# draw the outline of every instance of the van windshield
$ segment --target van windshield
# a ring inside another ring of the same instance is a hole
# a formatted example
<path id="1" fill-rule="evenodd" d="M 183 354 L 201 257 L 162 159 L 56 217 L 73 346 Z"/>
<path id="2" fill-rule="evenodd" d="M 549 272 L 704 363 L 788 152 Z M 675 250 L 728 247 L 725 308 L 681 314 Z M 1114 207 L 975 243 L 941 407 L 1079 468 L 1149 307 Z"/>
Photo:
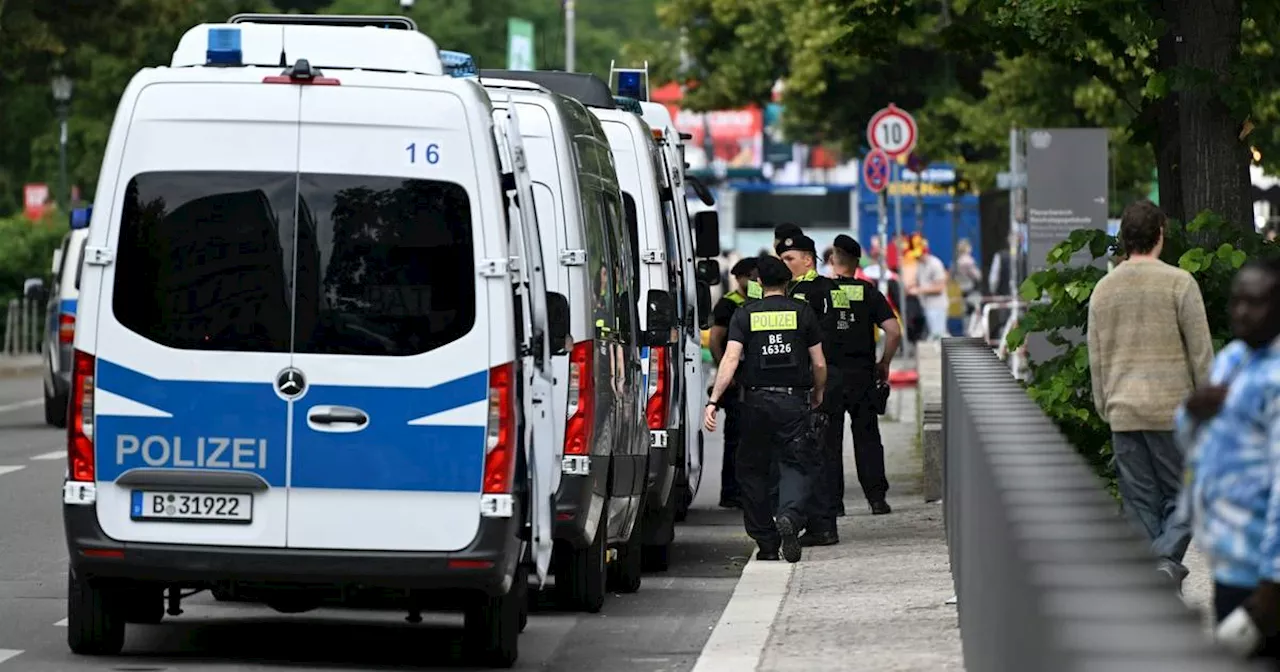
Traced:
<path id="1" fill-rule="evenodd" d="M 475 323 L 475 282 L 469 203 L 465 189 L 452 183 L 379 177 L 251 172 L 142 173 L 131 180 L 125 192 L 112 303 L 115 316 L 123 326 L 154 342 L 179 349 L 405 356 L 429 351 L 467 334 Z"/>

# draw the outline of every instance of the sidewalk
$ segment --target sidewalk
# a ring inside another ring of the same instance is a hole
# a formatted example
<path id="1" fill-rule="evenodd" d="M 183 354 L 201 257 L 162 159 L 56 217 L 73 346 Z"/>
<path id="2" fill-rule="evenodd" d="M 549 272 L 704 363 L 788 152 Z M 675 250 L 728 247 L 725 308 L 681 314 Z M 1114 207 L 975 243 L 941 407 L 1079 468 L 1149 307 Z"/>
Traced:
<path id="1" fill-rule="evenodd" d="M 34 375 L 40 373 L 44 367 L 43 355 L 37 354 L 29 355 L 0 355 L 0 378 L 20 377 Z"/>
<path id="2" fill-rule="evenodd" d="M 840 545 L 807 549 L 798 564 L 750 562 L 693 672 L 792 672 L 818 672 L 857 669 L 899 672 L 963 670 L 956 607 L 944 603 L 953 594 L 940 503 L 924 504 L 921 487 L 921 456 L 917 443 L 917 390 L 910 388 L 893 391 L 888 414 L 881 419 L 893 514 L 871 517 L 856 478 L 851 440 L 846 433 L 845 449 L 847 517 L 839 519 Z"/>

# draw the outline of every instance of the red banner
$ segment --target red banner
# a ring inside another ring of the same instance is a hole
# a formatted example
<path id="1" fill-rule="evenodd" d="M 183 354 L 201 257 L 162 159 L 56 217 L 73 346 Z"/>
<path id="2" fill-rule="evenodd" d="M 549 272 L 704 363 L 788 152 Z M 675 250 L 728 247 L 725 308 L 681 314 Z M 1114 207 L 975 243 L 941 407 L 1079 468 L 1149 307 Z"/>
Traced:
<path id="1" fill-rule="evenodd" d="M 710 168 L 707 153 L 709 136 L 714 158 L 724 163 L 726 168 L 760 168 L 762 164 L 762 149 L 763 113 L 760 107 L 752 106 L 739 109 L 704 112 L 695 112 L 682 109 L 679 104 L 684 95 L 678 84 L 670 83 L 652 92 L 651 100 L 664 104 L 668 109 L 678 130 L 691 135 L 692 139 L 686 141 L 686 157 L 691 169 L 697 170 Z"/>

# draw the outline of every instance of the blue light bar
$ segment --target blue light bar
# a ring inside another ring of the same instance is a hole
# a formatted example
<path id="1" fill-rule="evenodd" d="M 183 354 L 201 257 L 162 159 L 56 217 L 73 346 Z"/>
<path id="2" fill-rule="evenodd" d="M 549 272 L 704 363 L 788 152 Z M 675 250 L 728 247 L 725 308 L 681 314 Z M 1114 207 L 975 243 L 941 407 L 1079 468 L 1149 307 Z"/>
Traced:
<path id="1" fill-rule="evenodd" d="M 88 228 L 91 219 L 92 205 L 84 208 L 77 208 L 72 210 L 70 228 L 74 230 Z"/>
<path id="2" fill-rule="evenodd" d="M 446 74 L 453 77 L 466 78 L 478 78 L 479 72 L 472 56 L 468 53 L 446 50 L 440 50 L 440 58 Z"/>
<path id="3" fill-rule="evenodd" d="M 623 71 L 618 73 L 617 95 L 632 98 L 638 100 L 647 100 L 647 92 L 644 87 L 643 76 L 644 73 L 637 71 Z"/>
<path id="4" fill-rule="evenodd" d="M 221 66 L 243 66 L 243 56 L 241 46 L 241 30 L 237 28 L 209 28 L 208 33 L 208 42 L 206 56 L 206 64 Z"/>

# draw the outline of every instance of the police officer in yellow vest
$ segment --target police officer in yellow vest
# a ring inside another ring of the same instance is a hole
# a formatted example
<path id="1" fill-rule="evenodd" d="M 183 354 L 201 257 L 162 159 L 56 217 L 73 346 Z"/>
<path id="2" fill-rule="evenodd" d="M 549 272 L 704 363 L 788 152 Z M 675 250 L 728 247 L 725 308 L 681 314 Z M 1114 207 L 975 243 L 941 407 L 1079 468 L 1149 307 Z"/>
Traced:
<path id="1" fill-rule="evenodd" d="M 748 301 L 747 293 L 753 288 L 758 288 L 756 270 L 758 260 L 754 257 L 748 257 L 737 262 L 730 271 L 735 281 L 736 288 L 721 298 L 713 308 L 709 344 L 714 363 L 719 366 L 724 354 L 728 339 L 728 328 L 735 311 Z M 722 406 L 725 412 L 725 428 L 719 505 L 726 508 L 738 508 L 739 491 L 735 470 L 736 449 L 739 442 L 741 389 L 735 382 L 724 394 Z"/>
<path id="2" fill-rule="evenodd" d="M 737 453 L 737 473 L 746 532 L 758 543 L 758 560 L 777 560 L 779 551 L 788 562 L 798 562 L 801 554 L 798 532 L 804 526 L 806 504 L 816 448 L 811 428 L 811 411 L 821 405 L 827 375 L 817 318 L 808 304 L 786 297 L 786 286 L 791 274 L 781 260 L 762 254 L 756 265 L 765 297 L 741 306 L 730 319 L 727 344 L 703 418 L 706 431 L 716 431 L 716 411 L 740 367 L 742 371 L 740 383 L 744 389 L 741 441 Z M 771 468 L 777 467 L 777 498 L 771 496 Z"/>

